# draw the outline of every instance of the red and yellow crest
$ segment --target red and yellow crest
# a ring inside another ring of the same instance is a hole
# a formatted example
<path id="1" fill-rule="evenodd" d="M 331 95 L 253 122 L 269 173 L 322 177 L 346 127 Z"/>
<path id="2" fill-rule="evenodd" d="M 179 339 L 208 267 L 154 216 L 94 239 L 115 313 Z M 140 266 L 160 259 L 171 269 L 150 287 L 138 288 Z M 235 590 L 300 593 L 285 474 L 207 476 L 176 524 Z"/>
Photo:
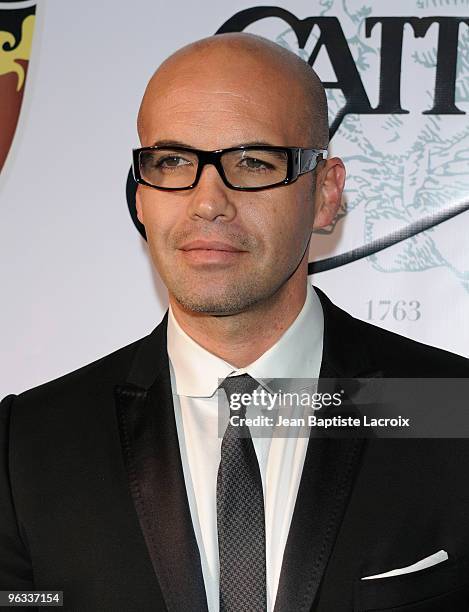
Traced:
<path id="1" fill-rule="evenodd" d="M 31 51 L 35 19 L 35 6 L 28 2 L 12 2 L 10 9 L 7 3 L 2 2 L 0 10 L 0 97 L 1 101 L 0 108 L 0 171 L 4 164 L 12 143 L 18 122 L 22 103 Z"/>

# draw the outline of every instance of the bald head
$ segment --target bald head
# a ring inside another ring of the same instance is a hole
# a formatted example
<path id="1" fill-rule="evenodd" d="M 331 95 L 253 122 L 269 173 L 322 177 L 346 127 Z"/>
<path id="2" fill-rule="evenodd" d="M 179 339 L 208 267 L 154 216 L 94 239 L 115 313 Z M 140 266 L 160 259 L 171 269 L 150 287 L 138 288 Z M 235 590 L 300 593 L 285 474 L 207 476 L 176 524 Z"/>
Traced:
<path id="1" fill-rule="evenodd" d="M 285 144 L 310 147 L 326 148 L 328 143 L 327 101 L 322 83 L 311 67 L 294 53 L 263 37 L 245 33 L 229 33 L 209 37 L 190 44 L 177 51 L 163 62 L 149 81 L 139 110 L 137 126 L 141 142 L 145 145 L 152 144 L 152 108 L 166 96 L 177 106 L 177 95 L 187 96 L 189 89 L 205 91 L 207 98 L 216 96 L 218 106 L 223 103 L 223 95 L 244 96 L 247 104 L 262 103 L 266 106 L 278 104 L 280 120 L 294 129 L 286 129 L 295 140 Z"/>

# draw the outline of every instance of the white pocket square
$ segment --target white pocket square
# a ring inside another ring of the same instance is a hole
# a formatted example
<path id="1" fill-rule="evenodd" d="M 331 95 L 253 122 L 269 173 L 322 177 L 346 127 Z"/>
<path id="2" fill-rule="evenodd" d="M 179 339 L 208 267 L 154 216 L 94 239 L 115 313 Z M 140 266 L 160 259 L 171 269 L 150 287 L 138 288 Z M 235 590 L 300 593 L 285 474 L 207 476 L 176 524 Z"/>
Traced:
<path id="1" fill-rule="evenodd" d="M 401 568 L 397 568 L 380 574 L 364 577 L 360 580 L 366 580 L 384 578 L 415 572 L 432 566 L 442 562 L 448 559 L 447 551 L 441 550 L 409 566 Z"/>

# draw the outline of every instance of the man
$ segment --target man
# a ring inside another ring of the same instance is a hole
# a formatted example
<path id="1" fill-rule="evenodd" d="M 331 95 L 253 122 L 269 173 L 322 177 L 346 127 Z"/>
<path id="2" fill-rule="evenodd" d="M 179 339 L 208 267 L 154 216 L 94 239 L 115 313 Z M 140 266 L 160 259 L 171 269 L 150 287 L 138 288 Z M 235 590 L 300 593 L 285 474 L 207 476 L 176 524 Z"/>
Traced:
<path id="1" fill-rule="evenodd" d="M 233 389 L 253 389 L 265 378 L 468 377 L 467 360 L 368 325 L 347 315 L 307 282 L 308 248 L 313 228 L 329 226 L 337 212 L 345 179 L 344 165 L 338 157 L 325 159 L 328 137 L 324 89 L 310 67 L 294 55 L 267 40 L 247 34 L 226 34 L 190 44 L 166 60 L 148 83 L 137 124 L 142 147 L 134 153 L 138 217 L 145 226 L 152 260 L 168 289 L 170 312 L 150 335 L 75 372 L 17 396 L 7 396 L 2 405 L 3 444 L 0 501 L 0 588 L 5 589 L 55 589 L 64 591 L 64 609 L 78 611 L 185 611 L 274 612 L 377 610 L 468 610 L 469 497 L 465 481 L 469 466 L 469 446 L 465 440 L 394 440 L 349 438 L 236 438 L 225 413 L 219 437 L 219 396 L 233 398 Z M 434 565 L 416 572 L 411 566 L 427 557 Z M 397 576 L 361 580 L 403 567 Z"/>

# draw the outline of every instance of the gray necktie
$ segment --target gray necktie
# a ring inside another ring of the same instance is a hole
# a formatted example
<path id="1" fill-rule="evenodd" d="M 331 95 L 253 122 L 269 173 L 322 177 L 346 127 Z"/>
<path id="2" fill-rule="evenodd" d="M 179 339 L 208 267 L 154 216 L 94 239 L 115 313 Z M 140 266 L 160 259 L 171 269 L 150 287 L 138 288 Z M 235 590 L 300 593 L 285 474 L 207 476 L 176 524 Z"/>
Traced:
<path id="1" fill-rule="evenodd" d="M 229 423 L 223 438 L 221 448 L 221 458 L 217 480 L 217 519 L 220 566 L 220 612 L 266 612 L 266 564 L 264 502 L 261 477 L 258 462 L 248 426 L 239 426 Z M 226 378 L 220 387 L 224 388 L 229 401 L 233 393 L 251 393 L 260 385 L 248 374 Z M 236 414 L 244 418 L 246 410 L 245 406 L 235 412 L 230 406 L 230 416 Z"/>

